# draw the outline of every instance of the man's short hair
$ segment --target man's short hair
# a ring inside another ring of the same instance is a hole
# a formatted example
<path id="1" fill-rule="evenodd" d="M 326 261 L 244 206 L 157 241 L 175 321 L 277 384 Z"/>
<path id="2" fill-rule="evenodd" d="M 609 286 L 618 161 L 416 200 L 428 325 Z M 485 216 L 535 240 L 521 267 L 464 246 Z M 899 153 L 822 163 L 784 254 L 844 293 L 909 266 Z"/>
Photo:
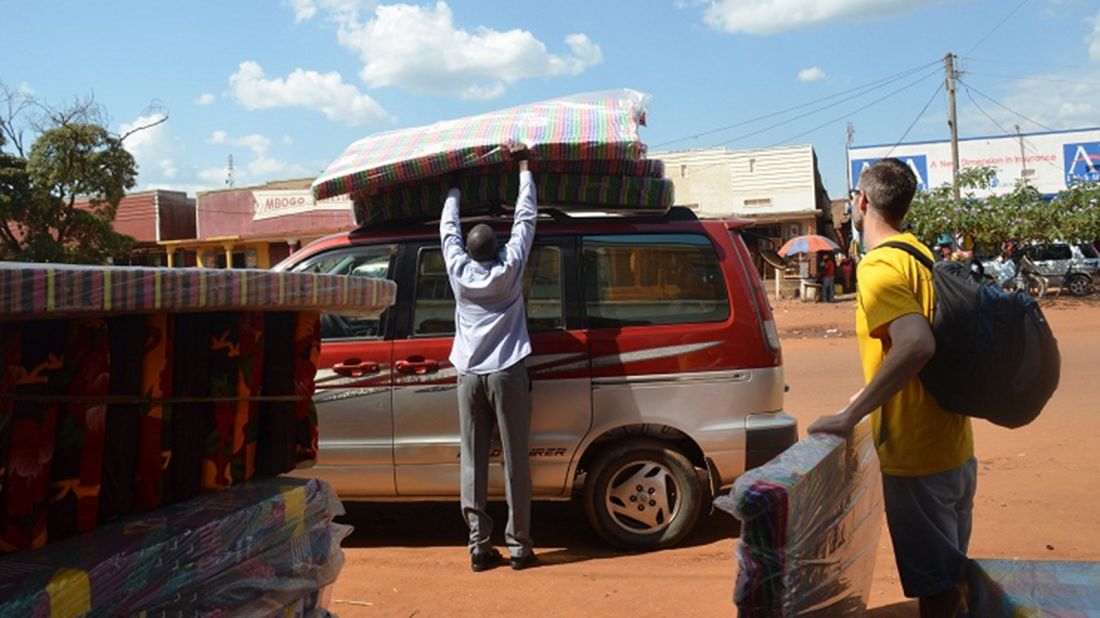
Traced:
<path id="1" fill-rule="evenodd" d="M 466 250 L 471 259 L 481 262 L 485 262 L 492 261 L 497 256 L 497 241 L 496 236 L 491 227 L 486 224 L 482 223 L 474 226 L 467 235 L 466 244 Z"/>
<path id="2" fill-rule="evenodd" d="M 896 158 L 885 158 L 867 167 L 860 176 L 859 187 L 866 195 L 869 205 L 881 214 L 888 221 L 899 224 L 904 220 L 917 189 L 916 177 L 908 165 Z"/>

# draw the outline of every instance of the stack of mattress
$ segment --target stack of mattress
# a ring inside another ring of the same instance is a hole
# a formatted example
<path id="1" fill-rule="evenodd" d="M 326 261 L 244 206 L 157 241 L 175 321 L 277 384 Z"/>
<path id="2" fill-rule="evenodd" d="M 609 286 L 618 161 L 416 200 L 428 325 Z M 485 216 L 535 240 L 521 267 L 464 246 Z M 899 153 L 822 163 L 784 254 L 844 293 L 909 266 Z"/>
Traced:
<path id="1" fill-rule="evenodd" d="M 0 552 L 27 550 L 89 531 L 117 516 L 146 511 L 261 477 L 283 473 L 317 456 L 317 419 L 312 400 L 319 347 L 319 310 L 376 315 L 394 302 L 394 283 L 364 278 L 253 271 L 213 271 L 0 264 Z"/>
<path id="2" fill-rule="evenodd" d="M 142 615 L 217 616 L 224 615 L 285 616 L 288 608 L 296 615 L 324 615 L 322 591 L 335 580 L 344 560 L 340 542 L 351 530 L 332 521 L 344 512 L 331 487 L 322 481 L 286 478 L 252 482 L 215 494 L 208 494 L 143 515 L 134 515 L 114 521 L 94 532 L 40 549 L 0 557 L 0 615 L 44 617 Z"/>
<path id="3" fill-rule="evenodd" d="M 672 183 L 663 177 L 661 162 L 645 160 L 646 145 L 638 137 L 638 126 L 644 125 L 647 96 L 629 89 L 572 96 L 451 121 L 368 136 L 350 145 L 312 185 L 317 200 L 348 194 L 353 197 L 360 223 L 436 217 L 451 185 L 463 189 L 463 209 L 513 203 L 518 193 L 518 179 L 503 144 L 522 143 L 530 148 L 540 204 L 560 207 L 635 212 L 665 212 L 673 203 Z"/>
<path id="4" fill-rule="evenodd" d="M 882 523 L 881 476 L 867 421 L 859 425 L 849 441 L 832 436 L 810 435 L 767 464 L 740 476 L 730 494 L 715 499 L 715 506 L 736 516 L 741 522 L 741 537 L 736 551 L 739 568 L 733 599 L 742 617 L 791 616 L 809 614 L 828 616 L 861 615 L 867 604 Z"/>

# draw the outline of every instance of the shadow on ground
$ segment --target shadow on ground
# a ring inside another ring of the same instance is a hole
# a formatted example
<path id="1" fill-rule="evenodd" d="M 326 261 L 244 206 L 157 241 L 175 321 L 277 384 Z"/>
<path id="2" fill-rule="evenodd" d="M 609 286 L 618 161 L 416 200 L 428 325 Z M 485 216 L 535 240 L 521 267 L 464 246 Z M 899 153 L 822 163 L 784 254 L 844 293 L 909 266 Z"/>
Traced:
<path id="1" fill-rule="evenodd" d="M 348 503 L 344 504 L 348 512 L 337 521 L 355 526 L 354 532 L 342 543 L 345 548 L 399 547 L 462 547 L 466 545 L 467 532 L 456 502 L 376 503 Z M 620 556 L 625 552 L 609 545 L 592 530 L 578 504 L 567 502 L 543 502 L 532 505 L 532 535 L 542 563 L 548 565 Z M 698 546 L 737 537 L 740 529 L 737 520 L 719 510 L 711 514 L 703 513 L 691 534 L 682 542 L 680 546 Z M 504 529 L 507 519 L 507 508 L 503 502 L 492 502 L 488 510 L 495 523 L 493 542 L 504 549 Z"/>

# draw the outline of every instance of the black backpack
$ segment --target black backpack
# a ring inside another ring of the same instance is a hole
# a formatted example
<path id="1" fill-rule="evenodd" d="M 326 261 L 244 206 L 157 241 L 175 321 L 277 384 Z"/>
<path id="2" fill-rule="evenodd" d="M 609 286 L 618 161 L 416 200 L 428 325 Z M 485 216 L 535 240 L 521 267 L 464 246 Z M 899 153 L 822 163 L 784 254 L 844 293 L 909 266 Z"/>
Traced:
<path id="1" fill-rule="evenodd" d="M 1006 292 L 991 282 L 975 280 L 967 263 L 945 261 L 936 264 L 912 245 L 891 241 L 879 245 L 905 251 L 931 272 L 936 298 L 932 328 L 936 341 L 936 353 L 919 374 L 923 384 L 945 410 L 985 419 L 1000 426 L 1016 428 L 1027 424 L 1036 418 L 1057 387 L 1060 375 L 1060 357 L 1056 340 L 1036 300 L 1022 291 Z"/>

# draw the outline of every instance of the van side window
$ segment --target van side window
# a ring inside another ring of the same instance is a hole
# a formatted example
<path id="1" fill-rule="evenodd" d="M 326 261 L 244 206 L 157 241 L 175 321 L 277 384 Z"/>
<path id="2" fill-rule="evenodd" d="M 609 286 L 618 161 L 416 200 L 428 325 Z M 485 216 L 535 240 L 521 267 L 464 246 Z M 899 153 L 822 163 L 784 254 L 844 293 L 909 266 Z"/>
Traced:
<path id="1" fill-rule="evenodd" d="M 437 246 L 420 250 L 417 263 L 412 328 L 412 336 L 449 336 L 454 334 L 454 320 L 455 304 L 454 295 L 448 279 L 441 251 Z M 555 246 L 534 246 L 531 252 L 524 275 L 524 295 L 526 303 L 528 330 L 534 332 L 563 329 L 564 325 L 562 301 L 561 249 Z"/>
<path id="2" fill-rule="evenodd" d="M 392 271 L 397 250 L 396 245 L 373 245 L 373 246 L 327 252 L 306 260 L 293 269 L 297 272 L 367 277 L 392 279 Z M 364 318 L 352 315 L 341 315 L 326 313 L 321 314 L 321 323 L 322 339 L 380 339 L 384 333 L 384 327 L 389 311 L 388 309 L 377 318 Z"/>
<path id="3" fill-rule="evenodd" d="M 646 235 L 612 235 L 588 236 L 583 239 L 583 271 L 586 312 L 589 326 L 594 328 L 726 321 L 731 313 L 723 274 L 715 250 L 706 236 L 695 234 L 650 234 Z"/>

